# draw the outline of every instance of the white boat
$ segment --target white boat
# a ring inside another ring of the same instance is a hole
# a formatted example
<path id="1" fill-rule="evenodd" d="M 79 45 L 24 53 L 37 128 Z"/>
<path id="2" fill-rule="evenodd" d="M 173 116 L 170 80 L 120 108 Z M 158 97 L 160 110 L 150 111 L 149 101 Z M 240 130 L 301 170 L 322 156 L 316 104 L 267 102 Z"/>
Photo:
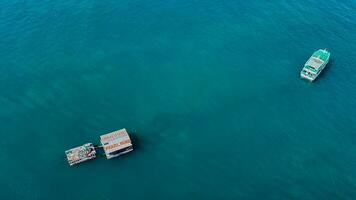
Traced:
<path id="1" fill-rule="evenodd" d="M 316 51 L 315 51 L 305 64 L 301 72 L 300 73 L 301 78 L 306 79 L 310 81 L 314 81 L 319 75 L 328 63 L 330 58 L 330 52 L 329 52 L 325 49 L 320 49 Z"/>

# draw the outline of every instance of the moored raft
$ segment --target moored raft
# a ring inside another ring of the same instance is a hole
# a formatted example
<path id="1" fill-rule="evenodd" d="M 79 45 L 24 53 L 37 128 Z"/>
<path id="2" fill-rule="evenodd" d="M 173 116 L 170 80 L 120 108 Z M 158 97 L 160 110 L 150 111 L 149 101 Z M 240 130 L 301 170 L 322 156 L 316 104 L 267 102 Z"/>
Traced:
<path id="1" fill-rule="evenodd" d="M 100 140 L 106 156 L 108 160 L 109 159 L 116 157 L 129 152 L 133 150 L 133 148 L 131 140 L 126 130 L 127 129 L 122 129 L 100 136 Z"/>
<path id="2" fill-rule="evenodd" d="M 88 143 L 81 146 L 70 149 L 66 151 L 65 150 L 66 157 L 67 155 L 67 160 L 70 166 L 86 161 L 92 159 L 96 158 L 96 153 L 95 148 L 92 143 Z"/>
<path id="3" fill-rule="evenodd" d="M 95 146 L 91 143 L 84 144 L 84 145 L 73 148 L 66 151 L 65 152 L 68 162 L 70 166 L 92 159 L 96 158 L 96 148 L 103 148 L 106 158 L 109 159 L 116 157 L 129 152 L 133 150 L 133 146 L 130 138 L 126 130 L 127 129 L 122 129 L 100 136 L 101 146 Z"/>

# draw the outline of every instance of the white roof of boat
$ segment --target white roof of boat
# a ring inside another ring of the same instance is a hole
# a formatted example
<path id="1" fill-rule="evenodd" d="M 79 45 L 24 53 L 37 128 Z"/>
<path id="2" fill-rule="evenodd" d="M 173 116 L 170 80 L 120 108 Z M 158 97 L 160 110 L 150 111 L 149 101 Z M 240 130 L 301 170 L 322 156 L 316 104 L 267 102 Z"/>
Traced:
<path id="1" fill-rule="evenodd" d="M 311 57 L 306 63 L 305 65 L 311 66 L 317 68 L 321 66 L 321 65 L 325 62 L 320 59 L 313 57 Z"/>

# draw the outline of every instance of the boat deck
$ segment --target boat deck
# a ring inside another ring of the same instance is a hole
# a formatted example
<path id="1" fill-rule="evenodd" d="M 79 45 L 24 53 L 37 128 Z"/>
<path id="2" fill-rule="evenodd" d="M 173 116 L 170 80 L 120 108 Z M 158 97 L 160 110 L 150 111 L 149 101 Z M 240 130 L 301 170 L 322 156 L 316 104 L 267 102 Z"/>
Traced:
<path id="1" fill-rule="evenodd" d="M 313 57 L 318 58 L 323 61 L 325 61 L 323 62 L 327 61 L 330 55 L 330 53 L 325 50 L 319 50 L 315 52 L 314 52 L 312 56 Z"/>

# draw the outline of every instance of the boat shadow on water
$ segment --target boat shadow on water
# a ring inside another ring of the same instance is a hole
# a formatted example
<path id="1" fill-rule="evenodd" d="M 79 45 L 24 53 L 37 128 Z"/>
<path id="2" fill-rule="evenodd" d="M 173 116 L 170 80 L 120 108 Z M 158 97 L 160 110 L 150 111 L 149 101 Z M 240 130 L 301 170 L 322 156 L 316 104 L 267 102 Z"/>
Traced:
<path id="1" fill-rule="evenodd" d="M 141 141 L 135 132 L 131 132 L 130 134 L 130 138 L 132 142 L 134 151 L 131 151 L 133 152 L 129 154 L 131 154 L 135 152 L 136 151 L 141 149 Z"/>

